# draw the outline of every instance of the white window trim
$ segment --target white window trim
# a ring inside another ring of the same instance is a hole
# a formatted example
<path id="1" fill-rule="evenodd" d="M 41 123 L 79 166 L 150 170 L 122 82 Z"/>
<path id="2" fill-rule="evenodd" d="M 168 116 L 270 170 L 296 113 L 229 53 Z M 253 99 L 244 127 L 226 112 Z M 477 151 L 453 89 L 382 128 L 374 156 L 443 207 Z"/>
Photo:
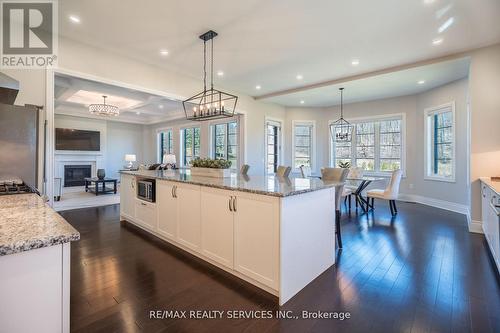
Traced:
<path id="1" fill-rule="evenodd" d="M 172 133 L 172 138 L 174 151 L 175 153 L 175 138 L 174 131 L 173 127 L 164 127 L 156 129 L 156 149 L 157 161 L 158 163 L 162 163 L 163 161 L 163 156 L 159 156 L 161 155 L 159 150 L 160 146 L 160 138 L 159 134 L 163 132 L 171 131 Z"/>
<path id="2" fill-rule="evenodd" d="M 280 131 L 278 146 L 279 146 L 278 151 L 279 149 L 278 156 L 278 165 L 283 165 L 283 152 L 284 146 L 283 148 L 284 140 L 284 120 L 282 119 L 270 117 L 265 117 L 264 128 L 265 141 L 264 146 L 264 163 L 265 173 L 268 174 L 267 168 L 268 164 L 268 156 L 267 151 L 268 145 L 267 124 L 273 123 L 279 125 Z"/>
<path id="3" fill-rule="evenodd" d="M 346 118 L 351 124 L 355 124 L 365 122 L 381 121 L 386 120 L 397 119 L 401 119 L 401 165 L 402 177 L 406 179 L 406 132 L 406 113 L 395 113 L 393 114 L 387 114 L 363 117 L 358 117 Z M 334 163 L 333 144 L 331 136 L 330 127 L 337 120 L 328 120 L 328 127 L 329 157 L 329 165 L 333 167 Z M 371 171 L 364 171 L 364 174 L 370 176 L 378 176 L 387 177 L 391 175 L 391 172 Z M 377 145 L 377 142 L 374 144 Z"/>
<path id="4" fill-rule="evenodd" d="M 445 103 L 441 105 L 424 109 L 424 180 L 447 182 L 452 183 L 456 183 L 456 124 L 455 101 L 450 101 L 452 102 Z M 428 124 L 427 120 L 429 115 L 442 113 L 448 111 L 442 111 L 440 112 L 438 111 L 446 108 L 450 108 L 452 113 L 452 150 L 453 154 L 452 163 L 452 176 L 448 177 L 432 175 L 430 174 L 431 164 L 432 159 L 430 155 L 431 151 L 429 148 L 431 143 L 430 141 Z"/>
<path id="5" fill-rule="evenodd" d="M 241 120 L 240 116 L 232 116 L 234 117 L 214 120 L 208 122 L 208 133 L 209 137 L 207 141 L 209 143 L 208 152 L 210 158 L 214 158 L 214 126 L 220 124 L 226 124 L 232 122 L 236 122 L 237 124 L 238 136 L 238 141 L 237 165 L 235 169 L 239 170 L 243 164 L 242 161 L 242 148 L 241 150 L 242 142 L 242 135 Z"/>
<path id="6" fill-rule="evenodd" d="M 293 171 L 296 172 L 300 170 L 299 168 L 295 168 L 295 126 L 298 125 L 312 126 L 312 132 L 311 136 L 312 136 L 311 159 L 311 170 L 315 170 L 316 164 L 316 120 L 292 120 L 292 157 L 291 166 Z"/>

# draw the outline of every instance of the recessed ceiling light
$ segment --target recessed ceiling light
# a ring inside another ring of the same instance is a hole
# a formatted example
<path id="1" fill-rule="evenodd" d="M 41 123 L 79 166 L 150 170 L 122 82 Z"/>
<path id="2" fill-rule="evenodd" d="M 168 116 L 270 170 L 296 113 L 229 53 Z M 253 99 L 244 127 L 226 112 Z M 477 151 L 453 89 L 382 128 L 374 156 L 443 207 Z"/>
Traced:
<path id="1" fill-rule="evenodd" d="M 223 71 L 219 71 L 218 70 L 217 75 L 221 77 L 222 75 L 223 77 L 224 73 Z"/>
<path id="2" fill-rule="evenodd" d="M 255 88 L 256 90 L 260 90 L 261 88 L 261 86 L 260 85 L 256 85 Z"/>
<path id="3" fill-rule="evenodd" d="M 355 66 L 359 65 L 359 60 L 357 59 L 353 59 L 351 62 L 352 65 Z"/>
<path id="4" fill-rule="evenodd" d="M 70 15 L 69 18 L 71 22 L 76 23 L 80 23 L 81 21 L 79 17 L 72 15 Z"/>
<path id="5" fill-rule="evenodd" d="M 425 82 L 425 80 L 419 80 L 417 83 L 420 85 L 424 84 Z"/>
<path id="6" fill-rule="evenodd" d="M 442 33 L 450 27 L 454 22 L 454 17 L 451 17 L 442 24 L 438 29 L 438 33 Z"/>
<path id="7" fill-rule="evenodd" d="M 142 113 L 138 111 L 137 110 L 136 115 L 140 115 Z"/>
<path id="8" fill-rule="evenodd" d="M 301 99 L 300 104 L 304 104 L 305 102 L 306 101 L 302 100 Z"/>
<path id="9" fill-rule="evenodd" d="M 169 51 L 165 49 L 161 49 L 163 50 L 160 50 L 160 54 L 163 56 L 167 56 L 169 53 Z"/>
<path id="10" fill-rule="evenodd" d="M 164 107 L 161 103 L 158 107 L 161 109 L 165 108 Z"/>
<path id="11" fill-rule="evenodd" d="M 297 80 L 302 80 L 303 78 L 304 77 L 300 74 L 296 75 L 296 77 Z"/>
<path id="12" fill-rule="evenodd" d="M 443 40 L 443 38 L 437 38 L 433 40 L 432 43 L 432 44 L 436 46 L 442 44 Z"/>

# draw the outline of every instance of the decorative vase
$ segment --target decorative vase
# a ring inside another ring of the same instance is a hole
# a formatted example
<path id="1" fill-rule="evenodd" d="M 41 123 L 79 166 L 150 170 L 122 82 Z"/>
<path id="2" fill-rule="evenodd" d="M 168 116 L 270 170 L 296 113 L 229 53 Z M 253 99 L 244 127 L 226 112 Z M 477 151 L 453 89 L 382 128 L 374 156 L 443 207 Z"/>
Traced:
<path id="1" fill-rule="evenodd" d="M 103 179 L 105 178 L 105 169 L 98 169 L 97 171 L 97 175 L 98 179 L 102 180 Z"/>

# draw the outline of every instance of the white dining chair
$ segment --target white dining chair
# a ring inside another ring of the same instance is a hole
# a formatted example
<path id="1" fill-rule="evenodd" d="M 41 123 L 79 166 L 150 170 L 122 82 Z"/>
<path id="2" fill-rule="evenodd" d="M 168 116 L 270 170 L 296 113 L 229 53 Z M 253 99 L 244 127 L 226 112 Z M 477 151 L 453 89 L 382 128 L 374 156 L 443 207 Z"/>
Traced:
<path id="1" fill-rule="evenodd" d="M 276 175 L 282 177 L 288 177 L 290 173 L 291 169 L 291 167 L 287 166 L 281 166 L 281 165 L 277 167 Z"/>
<path id="2" fill-rule="evenodd" d="M 374 206 L 374 200 L 375 198 L 387 200 L 388 199 L 392 217 L 398 213 L 395 200 L 397 200 L 398 196 L 400 183 L 402 176 L 402 171 L 398 169 L 393 171 L 389 182 L 386 189 L 373 189 L 367 191 L 368 205 L 370 205 L 373 210 Z M 371 204 L 369 203 L 371 198 Z M 369 208 L 367 205 L 367 211 Z"/>
<path id="3" fill-rule="evenodd" d="M 348 202 L 348 209 L 350 213 L 351 207 L 351 201 L 352 195 L 357 191 L 358 187 L 359 186 L 346 184 L 344 190 L 344 204 L 347 204 L 347 200 Z M 360 167 L 351 167 L 348 174 L 347 179 L 362 179 L 364 175 L 364 169 Z M 356 197 L 356 203 L 355 201 L 356 209 L 358 206 L 358 201 Z"/>
<path id="4" fill-rule="evenodd" d="M 335 227 L 335 232 L 337 239 L 338 246 L 341 250 L 342 246 L 341 230 L 340 221 L 341 217 L 340 206 L 341 200 L 344 193 L 344 185 L 335 188 Z M 322 181 L 326 182 L 330 181 L 335 182 L 339 182 L 344 183 L 347 177 L 348 173 L 348 169 L 340 168 L 321 168 Z"/>

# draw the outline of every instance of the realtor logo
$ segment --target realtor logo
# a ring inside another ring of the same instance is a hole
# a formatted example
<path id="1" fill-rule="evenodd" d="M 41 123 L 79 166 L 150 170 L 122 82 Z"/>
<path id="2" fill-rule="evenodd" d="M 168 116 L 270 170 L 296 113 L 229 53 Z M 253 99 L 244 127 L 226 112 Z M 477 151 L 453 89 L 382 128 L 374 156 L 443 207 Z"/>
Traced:
<path id="1" fill-rule="evenodd" d="M 57 58 L 56 54 L 57 46 L 57 2 L 48 0 L 46 1 L 9 1 L 5 0 L 1 2 L 1 15 L 2 19 L 1 28 L 1 58 L 0 67 L 5 68 L 44 68 L 55 67 Z"/>

